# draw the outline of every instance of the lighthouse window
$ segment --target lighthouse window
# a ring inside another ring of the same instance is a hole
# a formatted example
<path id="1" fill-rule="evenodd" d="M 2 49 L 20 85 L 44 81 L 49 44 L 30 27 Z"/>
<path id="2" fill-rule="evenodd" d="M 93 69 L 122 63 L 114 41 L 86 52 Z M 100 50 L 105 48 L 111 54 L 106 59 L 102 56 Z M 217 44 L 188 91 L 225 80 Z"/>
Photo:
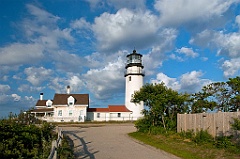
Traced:
<path id="1" fill-rule="evenodd" d="M 129 76 L 129 81 L 131 81 L 131 76 Z"/>

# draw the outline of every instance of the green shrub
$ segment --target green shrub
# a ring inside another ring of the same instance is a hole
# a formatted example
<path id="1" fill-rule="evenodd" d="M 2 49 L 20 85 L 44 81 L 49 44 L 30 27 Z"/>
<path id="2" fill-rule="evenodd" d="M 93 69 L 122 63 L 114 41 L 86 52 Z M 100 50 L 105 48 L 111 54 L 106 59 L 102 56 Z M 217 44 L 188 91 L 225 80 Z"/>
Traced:
<path id="1" fill-rule="evenodd" d="M 234 121 L 231 125 L 232 129 L 236 130 L 240 130 L 240 119 L 236 118 L 233 118 Z"/>
<path id="2" fill-rule="evenodd" d="M 197 131 L 195 135 L 192 139 L 192 141 L 193 141 L 198 144 L 198 143 L 202 143 L 213 142 L 213 137 L 206 131 L 208 130 L 199 130 L 201 131 Z"/>
<path id="3" fill-rule="evenodd" d="M 149 133 L 153 135 L 162 134 L 166 134 L 167 133 L 165 129 L 163 127 L 157 126 L 153 126 L 149 128 Z"/>
<path id="4" fill-rule="evenodd" d="M 193 138 L 195 134 L 193 130 L 186 130 L 188 131 L 183 131 L 179 133 L 182 138 L 185 139 L 193 139 Z"/>
<path id="5" fill-rule="evenodd" d="M 71 140 L 68 136 L 63 136 L 62 143 L 61 141 L 61 145 L 62 146 L 58 147 L 57 151 L 58 159 L 74 159 L 74 155 L 73 150 L 71 147 L 73 147 L 73 144 Z"/>
<path id="6" fill-rule="evenodd" d="M 228 148 L 229 146 L 233 146 L 233 144 L 230 139 L 229 137 L 223 136 L 224 137 L 220 137 L 216 138 L 215 145 L 217 148 Z"/>
<path id="7" fill-rule="evenodd" d="M 149 132 L 149 130 L 151 126 L 151 125 L 150 121 L 145 118 L 140 118 L 142 119 L 138 119 L 135 123 L 135 127 L 136 127 L 138 132 L 142 132 L 145 133 Z"/>
<path id="8" fill-rule="evenodd" d="M 193 130 L 189 130 L 185 132 L 184 131 L 180 133 L 180 136 L 184 139 L 189 139 L 194 142 L 198 144 L 200 143 L 204 143 L 213 142 L 214 140 L 214 138 L 206 131 L 208 130 L 202 130 L 195 132 Z"/>
<path id="9" fill-rule="evenodd" d="M 47 158 L 50 152 L 51 146 L 51 142 L 53 138 L 53 129 L 54 127 L 49 124 L 44 124 L 41 126 L 37 126 L 29 122 L 20 122 L 16 119 L 18 118 L 14 118 L 10 117 L 12 118 L 0 120 L 0 158 L 31 158 L 36 159 Z"/>

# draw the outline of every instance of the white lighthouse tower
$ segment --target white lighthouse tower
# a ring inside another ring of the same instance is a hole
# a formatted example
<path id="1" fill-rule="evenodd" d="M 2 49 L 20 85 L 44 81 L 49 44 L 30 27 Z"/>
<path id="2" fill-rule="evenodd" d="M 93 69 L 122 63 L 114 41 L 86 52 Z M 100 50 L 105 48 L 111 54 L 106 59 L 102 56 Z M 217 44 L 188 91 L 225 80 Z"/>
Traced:
<path id="1" fill-rule="evenodd" d="M 126 85 L 125 92 L 125 104 L 127 108 L 131 111 L 132 111 L 131 118 L 132 120 L 136 120 L 144 115 L 140 114 L 142 113 L 140 112 L 144 109 L 142 101 L 140 104 L 136 104 L 132 102 L 131 101 L 134 92 L 140 90 L 140 89 L 143 85 L 143 80 L 144 74 L 143 70 L 144 66 L 142 64 L 142 55 L 136 52 L 135 48 L 133 51 L 133 53 L 127 55 L 127 63 L 125 69 L 126 69 L 125 76 L 125 81 Z"/>

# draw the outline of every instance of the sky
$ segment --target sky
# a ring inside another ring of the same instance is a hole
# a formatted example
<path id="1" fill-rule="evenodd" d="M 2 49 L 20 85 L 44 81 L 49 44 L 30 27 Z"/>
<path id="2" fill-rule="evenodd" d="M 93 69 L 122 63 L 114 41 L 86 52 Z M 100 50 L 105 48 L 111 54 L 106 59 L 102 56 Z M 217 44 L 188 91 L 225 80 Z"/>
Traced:
<path id="1" fill-rule="evenodd" d="M 70 85 L 72 93 L 88 93 L 90 97 L 90 107 L 104 107 L 115 104 L 124 104 L 125 94 L 125 79 L 124 74 L 126 62 L 126 55 L 132 53 L 133 49 L 143 55 L 143 62 L 145 74 L 144 83 L 154 83 L 163 82 L 169 87 L 177 91 L 192 93 L 200 91 L 203 86 L 213 82 L 223 82 L 240 75 L 240 0 L 158 0 L 39 0 L 0 0 L 0 117 L 7 117 L 9 112 L 18 113 L 22 110 L 27 110 L 35 106 L 40 93 L 44 93 L 43 99 L 53 99 L 54 93 L 66 93 L 66 86 Z"/>

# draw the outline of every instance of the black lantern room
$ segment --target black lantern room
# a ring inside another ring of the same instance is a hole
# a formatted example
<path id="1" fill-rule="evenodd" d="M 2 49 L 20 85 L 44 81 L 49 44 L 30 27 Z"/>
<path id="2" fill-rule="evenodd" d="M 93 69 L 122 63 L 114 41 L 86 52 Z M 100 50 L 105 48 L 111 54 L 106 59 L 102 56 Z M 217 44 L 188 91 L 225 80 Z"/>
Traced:
<path id="1" fill-rule="evenodd" d="M 136 52 L 135 48 L 132 53 L 127 55 L 126 58 L 127 56 L 127 62 L 125 68 L 126 69 L 127 69 L 125 74 L 125 78 L 128 75 L 143 75 L 144 77 L 144 74 L 142 70 L 145 67 L 142 64 L 142 55 Z M 133 67 L 137 67 L 139 69 L 133 69 Z"/>

